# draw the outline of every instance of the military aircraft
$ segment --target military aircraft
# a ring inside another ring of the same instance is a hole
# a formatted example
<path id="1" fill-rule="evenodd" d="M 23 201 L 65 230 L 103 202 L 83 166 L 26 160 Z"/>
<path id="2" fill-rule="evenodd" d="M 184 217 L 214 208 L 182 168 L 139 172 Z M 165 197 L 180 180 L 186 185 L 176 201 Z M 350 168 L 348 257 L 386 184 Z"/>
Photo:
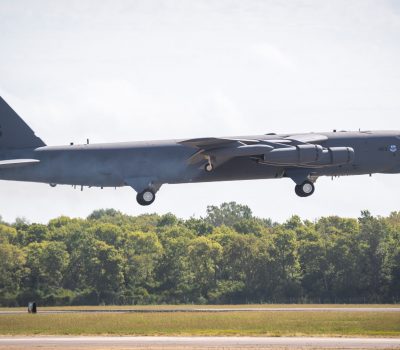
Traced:
<path id="1" fill-rule="evenodd" d="M 155 195 L 163 184 L 171 184 L 239 180 L 291 178 L 295 184 L 295 193 L 301 197 L 308 197 L 314 193 L 317 177 L 325 176 L 359 175 L 377 173 L 386 173 L 391 174 L 400 172 L 400 131 L 360 131 L 354 132 L 340 131 L 300 134 L 278 134 L 271 133 L 253 136 L 227 137 L 211 137 L 177 140 L 93 144 L 89 144 L 58 146 L 47 146 L 13 110 L 0 96 L 0 179 L 7 180 L 47 183 L 54 187 L 59 184 L 76 186 L 101 187 L 112 187 L 131 186 L 137 193 L 137 202 L 142 205 L 150 205 L 155 199 Z"/>

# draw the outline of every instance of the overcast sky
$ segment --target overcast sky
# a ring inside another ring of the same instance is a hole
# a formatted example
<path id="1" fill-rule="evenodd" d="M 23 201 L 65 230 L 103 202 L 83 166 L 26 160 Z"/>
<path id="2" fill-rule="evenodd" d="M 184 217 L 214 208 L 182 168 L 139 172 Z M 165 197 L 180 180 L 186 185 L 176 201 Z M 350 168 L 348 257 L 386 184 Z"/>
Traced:
<path id="1" fill-rule="evenodd" d="M 275 1 L 271 0 L 215 1 L 88 0 L 82 1 L 0 0 L 0 94 L 48 145 L 82 143 L 89 137 L 92 143 L 138 140 L 261 134 L 271 132 L 299 132 L 370 129 L 400 129 L 400 0 L 341 0 Z M 400 208 L 400 175 L 376 175 L 335 179 L 319 178 L 314 196 L 304 199 L 294 195 L 294 184 L 289 179 L 163 186 L 152 207 L 139 207 L 132 188 L 74 190 L 69 186 L 50 187 L 44 184 L 0 182 L 0 214 L 7 222 L 23 216 L 32 222 L 43 222 L 60 215 L 85 217 L 95 209 L 112 207 L 132 215 L 150 212 L 165 213 L 170 211 L 182 217 L 205 215 L 206 205 L 232 201 L 248 204 L 256 215 L 282 221 L 294 214 L 310 219 L 331 215 L 357 217 L 362 209 L 369 209 L 373 214 L 385 215 Z"/>

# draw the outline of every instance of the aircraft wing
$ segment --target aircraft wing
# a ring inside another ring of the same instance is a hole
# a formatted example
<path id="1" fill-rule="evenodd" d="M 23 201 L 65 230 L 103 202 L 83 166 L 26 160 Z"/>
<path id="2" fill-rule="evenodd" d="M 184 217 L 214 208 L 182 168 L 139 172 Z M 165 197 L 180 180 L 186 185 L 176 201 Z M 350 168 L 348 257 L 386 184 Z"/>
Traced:
<path id="1" fill-rule="evenodd" d="M 282 138 L 262 140 L 254 139 L 225 138 L 217 138 L 213 137 L 203 138 L 197 138 L 180 141 L 179 143 L 188 146 L 200 149 L 209 149 L 221 147 L 226 147 L 231 146 L 234 144 L 240 143 L 244 145 L 253 145 L 262 143 L 269 144 L 277 144 L 300 143 L 314 143 L 326 141 L 329 138 L 325 135 L 311 133 L 307 134 L 290 135 Z"/>
<path id="2" fill-rule="evenodd" d="M 11 159 L 9 160 L 1 160 L 0 163 L 0 169 L 11 168 L 19 167 L 24 166 L 40 163 L 40 160 L 34 159 Z"/>
<path id="3" fill-rule="evenodd" d="M 328 137 L 325 135 L 310 133 L 308 134 L 290 135 L 285 138 L 286 140 L 290 140 L 297 141 L 301 143 L 315 143 L 322 142 L 328 140 Z"/>
<path id="4" fill-rule="evenodd" d="M 230 138 L 216 138 L 211 137 L 207 138 L 198 138 L 185 140 L 178 142 L 181 144 L 192 147 L 200 149 L 208 149 L 222 147 L 232 146 L 232 144 L 236 144 L 240 142 L 244 144 L 256 144 L 260 142 L 259 140 L 234 139 Z"/>
<path id="5" fill-rule="evenodd" d="M 270 164 L 281 164 L 290 165 L 298 158 L 302 165 L 307 164 L 313 161 L 303 162 L 306 153 L 308 158 L 317 160 L 321 156 L 322 148 L 318 143 L 325 141 L 329 138 L 325 135 L 309 133 L 311 134 L 304 134 L 286 135 L 281 137 L 269 139 L 252 139 L 230 138 L 200 138 L 184 140 L 178 143 L 194 148 L 198 150 L 188 160 L 188 164 L 195 164 L 207 161 L 215 167 L 217 167 L 229 160 L 236 157 L 254 157 L 259 158 Z"/>
<path id="6" fill-rule="evenodd" d="M 199 150 L 188 159 L 188 164 L 195 164 L 205 160 L 212 160 L 214 166 L 218 166 L 233 158 L 243 156 L 252 156 L 261 155 L 270 151 L 275 148 L 259 140 L 255 140 L 227 138 L 200 138 L 196 139 L 192 139 L 181 141 L 178 143 L 198 149 Z"/>

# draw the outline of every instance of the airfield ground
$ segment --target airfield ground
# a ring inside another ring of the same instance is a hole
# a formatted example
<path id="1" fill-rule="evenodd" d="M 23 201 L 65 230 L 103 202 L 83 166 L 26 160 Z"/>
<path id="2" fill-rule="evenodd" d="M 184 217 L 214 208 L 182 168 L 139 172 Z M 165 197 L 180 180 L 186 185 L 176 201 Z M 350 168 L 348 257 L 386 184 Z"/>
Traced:
<path id="1" fill-rule="evenodd" d="M 32 335 L 129 335 L 208 336 L 292 336 L 379 337 L 400 337 L 400 312 L 393 312 L 394 306 L 400 310 L 400 306 L 386 305 L 323 305 L 323 311 L 315 311 L 316 305 L 273 305 L 209 306 L 191 306 L 183 306 L 97 307 L 39 308 L 39 314 L 34 315 L 24 314 L 0 314 L 0 335 L 11 335 L 15 336 Z M 82 310 L 126 309 L 133 310 L 157 310 L 164 309 L 176 311 L 162 313 L 150 312 L 116 313 L 112 312 L 102 313 L 92 312 L 88 313 L 82 312 L 54 314 L 40 313 L 46 311 L 72 311 L 77 309 Z M 216 312 L 189 312 L 189 308 L 198 309 L 204 308 L 227 309 L 246 309 L 246 311 Z M 383 309 L 379 311 L 362 311 L 366 307 Z M 263 307 L 262 311 L 247 311 L 248 308 L 256 310 Z M 312 311 L 302 310 L 302 308 L 313 308 Z M 281 311 L 264 311 L 273 308 Z M 326 307 L 332 307 L 331 311 L 326 311 Z M 2 308 L 2 311 L 16 311 Z M 292 310 L 298 306 L 297 312 Z M 185 312 L 180 311 L 183 307 Z"/>
<path id="2" fill-rule="evenodd" d="M 400 310 L 400 304 L 251 304 L 229 305 L 196 305 L 192 304 L 180 305 L 119 305 L 97 306 L 63 306 L 41 307 L 39 306 L 41 311 L 54 310 L 102 310 L 106 309 L 109 310 L 118 310 L 122 309 L 131 310 L 161 310 L 204 309 L 224 309 L 228 310 L 241 309 L 290 309 L 297 308 L 295 309 L 311 308 L 326 309 L 324 308 L 336 309 L 347 308 L 345 309 L 369 308 L 367 309 L 376 308 L 384 309 L 391 308 L 395 308 Z M 16 307 L 14 308 L 0 307 L 0 311 L 26 311 L 26 307 Z"/>

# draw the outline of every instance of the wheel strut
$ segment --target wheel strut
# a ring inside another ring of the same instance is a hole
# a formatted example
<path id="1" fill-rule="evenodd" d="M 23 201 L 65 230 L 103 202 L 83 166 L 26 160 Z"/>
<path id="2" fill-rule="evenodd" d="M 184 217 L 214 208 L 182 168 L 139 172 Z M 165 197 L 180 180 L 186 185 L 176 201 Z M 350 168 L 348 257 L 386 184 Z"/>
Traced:
<path id="1" fill-rule="evenodd" d="M 205 166 L 204 168 L 206 172 L 212 172 L 214 169 L 214 167 L 212 163 L 211 158 L 212 157 L 208 156 L 206 157 L 208 162 Z"/>

